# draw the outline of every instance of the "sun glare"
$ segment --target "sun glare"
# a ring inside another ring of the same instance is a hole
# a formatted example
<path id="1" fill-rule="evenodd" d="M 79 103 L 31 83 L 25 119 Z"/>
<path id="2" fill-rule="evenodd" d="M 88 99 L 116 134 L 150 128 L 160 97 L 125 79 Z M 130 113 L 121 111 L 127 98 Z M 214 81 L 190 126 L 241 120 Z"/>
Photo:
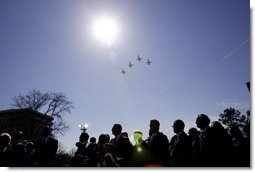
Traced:
<path id="1" fill-rule="evenodd" d="M 110 48 L 116 40 L 118 36 L 119 30 L 118 26 L 117 25 L 116 21 L 115 21 L 111 18 L 105 17 L 103 17 L 96 20 L 93 25 L 93 31 L 97 39 L 104 43 L 106 43 Z"/>

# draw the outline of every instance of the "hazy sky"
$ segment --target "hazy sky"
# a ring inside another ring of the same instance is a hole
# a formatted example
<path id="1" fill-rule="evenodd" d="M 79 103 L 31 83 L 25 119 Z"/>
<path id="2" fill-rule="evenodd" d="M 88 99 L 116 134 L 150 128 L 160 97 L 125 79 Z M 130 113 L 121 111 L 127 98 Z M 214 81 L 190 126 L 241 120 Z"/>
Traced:
<path id="1" fill-rule="evenodd" d="M 112 138 L 111 130 L 113 123 L 122 123 L 123 130 L 132 135 L 133 131 L 139 129 L 144 133 L 144 138 L 148 137 L 149 123 L 150 119 L 155 118 L 159 120 L 161 124 L 160 130 L 166 134 L 170 140 L 173 134 L 171 125 L 175 119 L 182 119 L 186 124 L 186 130 L 190 127 L 195 127 L 195 118 L 198 113 L 205 113 L 214 121 L 227 107 L 234 107 L 244 113 L 250 109 L 250 95 L 245 83 L 250 80 L 250 5 L 248 0 L 157 0 L 103 0 L 99 1 L 77 0 L 70 1 L 58 0 L 46 0 L 40 1 L 28 0 L 18 1 L 0 0 L 0 76 L 1 80 L 0 89 L 0 110 L 10 109 L 11 98 L 20 93 L 25 95 L 30 90 L 36 88 L 43 92 L 63 92 L 75 106 L 71 114 L 65 114 L 64 119 L 70 127 L 64 137 L 57 137 L 67 150 L 74 148 L 80 133 L 78 125 L 86 123 L 89 125 L 88 134 L 97 138 L 102 133 L 109 133 Z M 97 40 L 93 34 L 92 26 L 93 22 L 103 16 L 108 16 L 116 21 L 120 31 L 117 39 L 111 47 Z M 150 66 L 145 63 L 148 58 L 153 62 Z M 138 54 L 143 58 L 140 63 L 136 59 Z M 134 64 L 133 69 L 127 66 L 129 61 Z M 128 72 L 124 75 L 120 72 L 122 68 Z"/>

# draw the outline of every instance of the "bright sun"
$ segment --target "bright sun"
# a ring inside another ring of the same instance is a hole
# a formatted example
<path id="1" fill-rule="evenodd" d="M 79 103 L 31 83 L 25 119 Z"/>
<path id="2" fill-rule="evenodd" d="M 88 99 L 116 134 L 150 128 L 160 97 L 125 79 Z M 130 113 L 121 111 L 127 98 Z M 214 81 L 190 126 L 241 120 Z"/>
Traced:
<path id="1" fill-rule="evenodd" d="M 119 29 L 115 20 L 111 18 L 107 17 L 103 17 L 96 20 L 95 21 L 92 28 L 95 35 L 97 39 L 104 43 L 106 43 L 110 48 L 116 40 L 118 36 L 119 32 Z"/>

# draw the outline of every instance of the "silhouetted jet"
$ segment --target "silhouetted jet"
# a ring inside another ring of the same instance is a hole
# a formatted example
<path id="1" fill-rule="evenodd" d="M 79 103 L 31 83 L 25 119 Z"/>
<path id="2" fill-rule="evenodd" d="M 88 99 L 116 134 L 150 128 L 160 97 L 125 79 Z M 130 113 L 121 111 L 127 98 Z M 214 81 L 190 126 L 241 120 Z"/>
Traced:
<path id="1" fill-rule="evenodd" d="M 131 68 L 133 67 L 133 64 L 131 64 L 130 61 L 128 66 Z"/>
<path id="2" fill-rule="evenodd" d="M 126 71 L 122 69 L 121 73 L 124 74 L 126 73 Z"/>
<path id="3" fill-rule="evenodd" d="M 138 55 L 138 58 L 135 60 L 138 60 L 140 62 L 142 58 Z"/>
<path id="4" fill-rule="evenodd" d="M 148 59 L 146 63 L 149 65 L 152 63 L 149 59 Z"/>

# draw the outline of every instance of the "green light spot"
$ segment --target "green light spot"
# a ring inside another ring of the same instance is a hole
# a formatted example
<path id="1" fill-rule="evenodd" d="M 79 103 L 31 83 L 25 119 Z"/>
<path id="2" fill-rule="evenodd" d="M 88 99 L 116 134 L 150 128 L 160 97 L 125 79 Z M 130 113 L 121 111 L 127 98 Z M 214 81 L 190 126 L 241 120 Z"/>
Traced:
<path id="1" fill-rule="evenodd" d="M 142 148 L 140 147 L 138 147 L 137 150 L 138 152 L 142 152 Z"/>

